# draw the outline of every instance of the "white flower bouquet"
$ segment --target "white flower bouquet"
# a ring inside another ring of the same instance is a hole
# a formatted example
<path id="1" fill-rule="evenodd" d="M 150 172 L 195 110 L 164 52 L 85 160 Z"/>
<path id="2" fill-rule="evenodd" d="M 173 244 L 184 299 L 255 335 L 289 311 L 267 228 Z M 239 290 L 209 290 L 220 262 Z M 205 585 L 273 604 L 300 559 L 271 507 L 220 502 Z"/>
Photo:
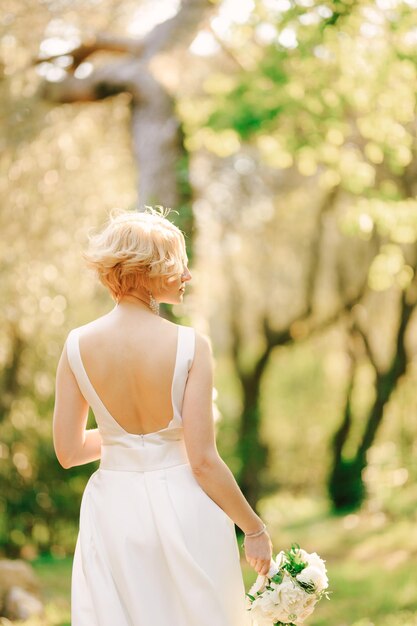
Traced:
<path id="1" fill-rule="evenodd" d="M 316 603 L 324 596 L 328 598 L 328 580 L 325 563 L 316 553 L 308 553 L 297 545 L 293 544 L 290 550 L 280 552 L 272 561 L 270 569 L 266 576 L 259 575 L 246 596 L 247 608 L 255 626 L 299 626 L 314 610 Z"/>

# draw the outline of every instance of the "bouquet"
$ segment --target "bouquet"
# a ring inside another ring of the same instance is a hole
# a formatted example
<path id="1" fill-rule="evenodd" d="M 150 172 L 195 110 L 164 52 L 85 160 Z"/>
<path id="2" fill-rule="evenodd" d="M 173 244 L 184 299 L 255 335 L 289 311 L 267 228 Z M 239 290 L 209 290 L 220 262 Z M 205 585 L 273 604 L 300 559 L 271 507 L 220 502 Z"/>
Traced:
<path id="1" fill-rule="evenodd" d="M 297 544 L 293 544 L 290 550 L 280 552 L 272 561 L 270 569 L 266 576 L 259 575 L 246 596 L 247 608 L 256 626 L 298 626 L 312 613 L 317 602 L 324 596 L 328 598 L 328 580 L 325 563 L 315 552 L 311 554 L 300 548 Z"/>

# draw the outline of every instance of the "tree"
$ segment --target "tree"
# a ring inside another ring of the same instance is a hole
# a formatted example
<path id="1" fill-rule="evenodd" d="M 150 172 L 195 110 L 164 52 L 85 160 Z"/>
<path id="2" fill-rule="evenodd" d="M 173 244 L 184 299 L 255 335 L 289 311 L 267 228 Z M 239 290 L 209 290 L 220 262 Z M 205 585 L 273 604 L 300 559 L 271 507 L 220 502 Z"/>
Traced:
<path id="1" fill-rule="evenodd" d="M 369 290 L 380 292 L 398 287 L 408 292 L 398 300 L 399 324 L 391 364 L 386 371 L 376 367 L 375 402 L 364 425 L 363 438 L 354 459 L 341 461 L 349 429 L 347 425 L 352 418 L 348 398 L 342 423 L 335 436 L 333 448 L 334 460 L 329 481 L 334 507 L 360 504 L 364 493 L 361 473 L 366 463 L 366 452 L 373 443 L 383 416 L 383 410 L 406 367 L 407 355 L 403 339 L 415 304 L 408 291 L 415 271 L 412 255 L 407 258 L 407 247 L 417 240 L 415 177 L 417 171 L 415 101 L 416 58 L 410 42 L 413 25 L 413 9 L 402 2 L 394 14 L 373 3 L 331 4 L 319 7 L 294 5 L 279 13 L 268 3 L 258 2 L 247 28 L 236 29 L 236 39 L 229 38 L 228 49 L 241 69 L 224 81 L 228 88 L 214 87 L 200 98 L 211 113 L 194 127 L 195 145 L 216 151 L 215 135 L 230 147 L 227 159 L 248 145 L 264 163 L 264 169 L 276 170 L 276 183 L 271 185 L 271 193 L 283 183 L 283 176 L 292 181 L 295 169 L 306 181 L 314 179 L 318 196 L 322 191 L 331 212 L 338 217 L 341 206 L 346 208 L 340 217 L 343 232 L 369 243 L 369 276 L 364 275 L 361 289 L 353 294 L 335 265 L 333 272 L 339 276 L 339 297 L 341 306 L 336 314 L 327 317 L 328 321 L 338 319 L 343 311 L 348 329 L 355 324 L 358 300 L 365 301 Z M 315 315 L 316 288 L 320 280 L 320 230 L 318 226 L 309 242 L 308 274 L 315 279 L 306 282 L 304 306 L 278 329 L 272 310 L 258 307 L 259 348 L 248 367 L 242 367 L 240 351 L 247 338 L 235 326 L 244 297 L 235 295 L 231 326 L 235 367 L 242 384 L 243 404 L 241 428 L 242 482 L 253 504 L 259 496 L 261 471 L 267 462 L 266 447 L 260 441 L 260 388 L 263 375 L 273 348 L 298 339 L 326 323 Z M 356 487 L 345 492 L 346 483 L 340 476 L 348 473 Z M 270 294 L 274 286 L 273 280 L 263 288 Z M 257 264 L 251 276 L 258 281 L 259 268 Z M 351 381 L 347 386 L 347 396 L 353 391 Z M 251 243 L 255 246 L 255 236 L 252 232 Z"/>
<path id="2" fill-rule="evenodd" d="M 57 462 L 51 443 L 51 421 L 56 367 L 68 328 L 78 326 L 91 316 L 102 313 L 109 305 L 108 296 L 83 269 L 80 252 L 85 245 L 87 229 L 101 225 L 109 207 L 137 205 L 134 178 L 140 177 L 141 201 L 163 204 L 180 210 L 180 227 L 187 233 L 192 234 L 191 189 L 188 178 L 188 158 L 182 142 L 182 128 L 176 117 L 174 97 L 153 76 L 148 65 L 163 48 L 173 57 L 174 42 L 179 60 L 199 21 L 215 6 L 207 2 L 184 2 L 178 16 L 159 25 L 143 42 L 131 42 L 139 57 L 128 51 L 109 64 L 114 86 L 104 80 L 106 62 L 119 32 L 113 18 L 120 4 L 109 0 L 83 8 L 79 15 L 68 4 L 53 8 L 47 3 L 28 2 L 23 9 L 18 2 L 7 0 L 7 32 L 2 34 L 1 116 L 8 121 L 3 125 L 0 192 L 2 201 L 1 227 L 4 244 L 1 248 L 1 273 L 4 301 L 0 338 L 3 352 L 0 381 L 3 394 L 0 408 L 1 426 L 1 456 L 9 461 L 2 464 L 0 506 L 4 520 L 0 530 L 0 545 L 12 555 L 32 556 L 40 548 L 61 555 L 73 551 L 74 529 L 82 482 L 91 472 L 91 466 L 76 468 L 68 477 Z M 85 39 L 102 45 L 103 53 L 72 44 L 75 57 L 71 60 L 61 49 L 52 59 L 50 53 L 38 59 L 38 49 L 44 50 L 50 42 L 57 44 L 55 29 L 60 28 L 59 43 L 64 44 L 67 30 L 72 35 L 78 17 L 78 36 L 87 30 L 113 33 Z M 148 122 L 157 125 L 154 146 L 147 135 L 152 155 L 158 160 L 152 166 L 141 129 Z M 132 127 L 140 147 L 141 173 L 132 167 Z M 116 75 L 125 66 L 124 78 L 135 81 L 124 93 Z M 98 79 L 84 103 L 81 96 L 94 76 Z M 92 75 L 79 78 L 89 65 L 82 63 L 82 57 L 95 66 Z M 139 89 L 140 82 L 150 98 L 160 98 L 152 104 Z M 81 94 L 63 95 L 70 85 Z M 87 425 L 95 427 L 92 414 Z M 133 10 L 133 2 L 123 6 Z M 137 82 L 134 68 L 140 70 Z M 126 45 L 131 41 L 121 37 Z"/>
<path id="3" fill-rule="evenodd" d="M 130 96 L 132 144 L 138 170 L 138 207 L 156 203 L 178 208 L 180 212 L 178 225 L 188 233 L 192 233 L 191 190 L 188 178 L 188 155 L 184 145 L 183 129 L 176 113 L 174 99 L 150 69 L 150 64 L 158 54 L 185 49 L 191 42 L 199 25 L 205 20 L 214 7 L 210 0 L 183 0 L 177 14 L 154 27 L 143 39 L 135 39 L 104 33 L 92 35 L 78 46 L 64 54 L 41 56 L 37 61 L 42 64 L 59 62 L 63 56 L 72 59 L 65 67 L 65 76 L 58 82 L 44 82 L 41 93 L 50 102 L 60 103 L 95 102 L 126 92 Z M 94 62 L 101 52 L 117 53 L 119 58 L 94 66 Z M 92 61 L 93 69 L 87 76 L 81 78 L 76 75 L 76 70 L 87 61 Z"/>

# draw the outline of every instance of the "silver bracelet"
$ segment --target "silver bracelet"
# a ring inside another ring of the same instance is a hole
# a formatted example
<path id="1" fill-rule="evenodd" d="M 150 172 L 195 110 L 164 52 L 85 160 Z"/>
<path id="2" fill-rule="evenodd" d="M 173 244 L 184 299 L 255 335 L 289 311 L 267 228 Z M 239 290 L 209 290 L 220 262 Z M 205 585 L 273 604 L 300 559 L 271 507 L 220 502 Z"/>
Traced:
<path id="1" fill-rule="evenodd" d="M 265 524 L 263 522 L 263 528 L 259 531 L 258 531 L 251 533 L 245 533 L 245 538 L 253 538 L 259 536 L 263 533 L 265 532 L 266 528 L 267 528 Z"/>

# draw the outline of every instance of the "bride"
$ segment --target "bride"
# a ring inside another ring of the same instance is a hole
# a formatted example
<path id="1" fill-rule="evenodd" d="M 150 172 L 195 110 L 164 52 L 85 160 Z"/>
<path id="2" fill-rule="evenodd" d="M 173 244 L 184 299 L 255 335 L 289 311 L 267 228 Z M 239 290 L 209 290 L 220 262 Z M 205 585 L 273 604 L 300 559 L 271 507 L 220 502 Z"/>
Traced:
<path id="1" fill-rule="evenodd" d="M 78 535 L 74 554 L 71 583 L 71 626 L 242 626 L 249 623 L 234 524 L 245 533 L 244 545 L 246 560 L 259 575 L 269 572 L 273 547 L 265 525 L 246 500 L 232 474 L 217 452 L 212 408 L 213 370 L 211 343 L 207 336 L 188 326 L 173 323 L 159 316 L 159 303 L 180 304 L 191 277 L 183 233 L 167 217 L 169 210 L 148 208 L 143 212 L 113 212 L 104 228 L 92 238 L 84 258 L 116 302 L 112 311 L 69 332 L 57 369 L 53 432 L 54 448 L 59 462 L 65 469 L 100 460 L 99 468 L 88 479 L 81 501 Z M 89 406 L 93 411 L 98 428 L 86 430 Z"/>

